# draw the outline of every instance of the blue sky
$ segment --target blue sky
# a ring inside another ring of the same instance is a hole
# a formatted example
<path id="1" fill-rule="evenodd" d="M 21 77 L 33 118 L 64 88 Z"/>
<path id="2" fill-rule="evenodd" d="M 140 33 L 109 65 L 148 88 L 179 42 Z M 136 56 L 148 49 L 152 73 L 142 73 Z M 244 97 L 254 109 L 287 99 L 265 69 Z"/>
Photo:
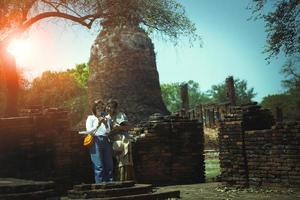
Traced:
<path id="1" fill-rule="evenodd" d="M 237 78 L 243 79 L 247 80 L 249 87 L 253 87 L 257 94 L 256 101 L 260 101 L 264 96 L 281 92 L 285 90 L 281 86 L 281 81 L 284 77 L 279 73 L 280 67 L 284 61 L 283 57 L 274 60 L 268 66 L 264 58 L 267 56 L 262 54 L 265 43 L 266 35 L 263 21 L 251 21 L 247 20 L 251 15 L 250 11 L 245 9 L 251 0 L 182 0 L 181 2 L 186 8 L 187 14 L 196 25 L 198 32 L 201 36 L 203 41 L 203 48 L 197 42 L 192 48 L 185 42 L 175 47 L 170 43 L 167 43 L 158 38 L 153 39 L 157 56 L 157 66 L 161 83 L 179 82 L 193 80 L 200 83 L 201 90 L 204 91 L 210 89 L 211 85 L 223 82 L 227 76 L 232 75 Z M 77 64 L 89 61 L 90 48 L 97 35 L 95 30 L 90 31 L 78 26 L 62 26 L 62 23 L 58 21 L 57 23 L 43 22 L 37 24 L 27 33 L 27 39 L 31 41 L 33 46 L 32 49 L 33 55 L 18 61 L 23 72 L 29 77 L 34 77 L 46 70 L 63 70 L 74 67 Z"/>

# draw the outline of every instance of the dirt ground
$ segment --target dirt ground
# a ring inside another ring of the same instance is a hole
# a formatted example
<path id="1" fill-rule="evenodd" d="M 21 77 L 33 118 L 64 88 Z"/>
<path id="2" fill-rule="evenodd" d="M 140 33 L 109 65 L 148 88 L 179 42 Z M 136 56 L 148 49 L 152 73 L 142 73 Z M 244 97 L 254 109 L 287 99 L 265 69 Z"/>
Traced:
<path id="1" fill-rule="evenodd" d="M 239 199 L 248 200 L 270 200 L 268 199 L 275 200 L 295 200 L 300 199 L 300 188 L 289 189 L 285 188 L 275 189 L 276 188 L 271 189 L 267 188 L 254 188 L 242 189 L 231 187 L 226 187 L 220 183 L 216 182 L 211 183 L 194 184 L 186 185 L 181 185 L 167 186 L 155 188 L 157 191 L 161 191 L 180 190 L 181 194 L 181 200 L 196 200 L 200 199 L 209 200 L 241 200 Z"/>

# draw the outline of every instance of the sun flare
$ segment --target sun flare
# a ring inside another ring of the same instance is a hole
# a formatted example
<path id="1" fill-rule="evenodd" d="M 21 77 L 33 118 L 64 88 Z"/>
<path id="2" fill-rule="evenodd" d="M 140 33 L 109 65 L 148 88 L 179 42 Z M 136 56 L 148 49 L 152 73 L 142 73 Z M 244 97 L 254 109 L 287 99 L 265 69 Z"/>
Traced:
<path id="1" fill-rule="evenodd" d="M 11 53 L 16 59 L 20 59 L 22 60 L 28 58 L 29 54 L 30 56 L 31 49 L 31 45 L 29 41 L 28 40 L 18 39 L 14 39 L 9 45 L 7 49 L 9 53 Z"/>

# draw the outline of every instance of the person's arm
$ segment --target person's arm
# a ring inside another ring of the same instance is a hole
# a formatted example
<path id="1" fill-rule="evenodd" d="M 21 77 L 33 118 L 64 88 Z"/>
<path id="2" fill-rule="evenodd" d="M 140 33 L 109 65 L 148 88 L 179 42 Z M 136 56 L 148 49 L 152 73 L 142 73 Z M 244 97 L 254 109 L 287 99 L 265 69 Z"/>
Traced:
<path id="1" fill-rule="evenodd" d="M 100 117 L 98 118 L 99 124 L 103 123 L 107 129 L 108 127 L 109 129 L 108 123 L 108 119 L 105 117 Z"/>
<path id="2" fill-rule="evenodd" d="M 120 112 L 119 112 L 116 117 L 116 120 L 114 125 L 113 126 L 113 130 L 116 131 L 122 131 L 122 132 L 131 130 L 134 127 L 132 126 L 128 123 L 128 119 L 126 115 L 124 114 L 126 113 Z"/>
<path id="3" fill-rule="evenodd" d="M 92 116 L 88 116 L 87 120 L 86 121 L 86 134 L 91 134 L 95 132 L 98 127 L 99 121 L 97 124 L 96 119 L 95 117 L 94 120 Z"/>
<path id="4" fill-rule="evenodd" d="M 120 124 L 116 124 L 113 126 L 113 130 L 116 131 L 128 131 L 132 129 L 133 128 L 135 128 L 127 123 L 122 123 Z"/>

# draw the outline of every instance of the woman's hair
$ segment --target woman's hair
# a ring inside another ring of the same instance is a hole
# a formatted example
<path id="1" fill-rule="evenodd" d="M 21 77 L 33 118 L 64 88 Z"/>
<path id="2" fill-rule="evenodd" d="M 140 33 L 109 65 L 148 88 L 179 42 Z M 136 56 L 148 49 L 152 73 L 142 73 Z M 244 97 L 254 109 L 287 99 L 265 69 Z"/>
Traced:
<path id="1" fill-rule="evenodd" d="M 109 99 L 107 102 L 107 106 L 108 104 L 113 106 L 115 108 L 119 107 L 118 106 L 118 101 L 114 99 Z"/>
<path id="2" fill-rule="evenodd" d="M 103 101 L 99 99 L 95 101 L 94 100 L 92 107 L 92 113 L 95 115 L 97 115 L 97 106 L 100 104 L 104 105 Z"/>

